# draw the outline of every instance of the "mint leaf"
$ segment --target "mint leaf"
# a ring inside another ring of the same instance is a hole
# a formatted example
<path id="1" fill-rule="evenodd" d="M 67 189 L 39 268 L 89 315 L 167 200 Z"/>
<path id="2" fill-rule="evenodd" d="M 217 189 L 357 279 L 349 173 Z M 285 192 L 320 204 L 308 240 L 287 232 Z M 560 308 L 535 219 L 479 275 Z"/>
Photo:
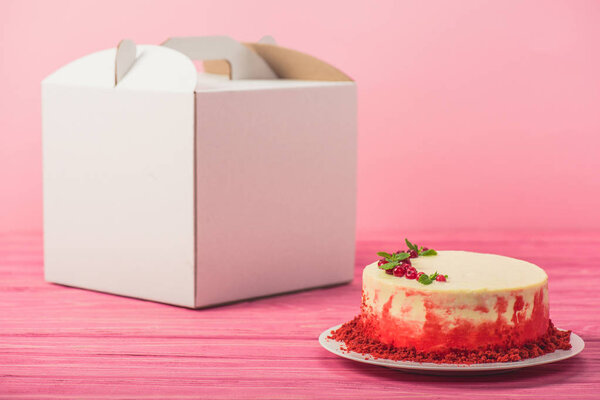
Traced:
<path id="1" fill-rule="evenodd" d="M 439 274 L 436 271 L 435 273 L 430 275 L 429 278 L 430 280 L 434 281 L 435 279 Z"/>
<path id="2" fill-rule="evenodd" d="M 418 247 L 413 244 L 406 238 L 405 237 L 405 241 L 409 249 L 414 250 L 418 252 Z"/>
<path id="3" fill-rule="evenodd" d="M 436 251 L 432 249 L 429 249 L 425 251 L 420 253 L 419 255 L 424 256 L 430 256 L 437 255 L 437 253 Z"/>
<path id="4" fill-rule="evenodd" d="M 389 253 L 385 252 L 378 252 L 377 255 L 379 256 L 388 259 L 386 258 L 391 258 L 391 255 Z"/>
<path id="5" fill-rule="evenodd" d="M 410 254 L 405 252 L 400 252 L 402 253 L 397 253 L 390 256 L 390 260 L 397 261 L 401 261 L 406 259 L 410 257 Z"/>
<path id="6" fill-rule="evenodd" d="M 385 264 L 383 264 L 378 268 L 385 270 L 390 270 L 400 264 L 397 262 L 392 261 Z"/>
<path id="7" fill-rule="evenodd" d="M 419 282 L 420 283 L 424 285 L 428 285 L 432 283 L 433 281 L 428 275 L 424 274 L 420 276 L 418 280 Z"/>

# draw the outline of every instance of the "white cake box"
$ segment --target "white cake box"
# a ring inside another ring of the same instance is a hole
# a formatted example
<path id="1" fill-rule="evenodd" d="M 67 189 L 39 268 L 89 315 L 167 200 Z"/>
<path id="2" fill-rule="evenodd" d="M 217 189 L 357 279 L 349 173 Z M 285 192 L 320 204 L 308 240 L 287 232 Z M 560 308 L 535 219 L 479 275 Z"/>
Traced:
<path id="1" fill-rule="evenodd" d="M 51 282 L 188 307 L 200 307 L 351 281 L 353 276 L 355 228 L 356 154 L 356 86 L 346 75 L 313 57 L 275 45 L 269 38 L 245 45 L 226 37 L 172 38 L 159 46 L 121 42 L 119 47 L 91 54 L 60 68 L 42 82 L 45 279 Z M 205 73 L 199 73 L 192 59 L 206 60 Z"/>

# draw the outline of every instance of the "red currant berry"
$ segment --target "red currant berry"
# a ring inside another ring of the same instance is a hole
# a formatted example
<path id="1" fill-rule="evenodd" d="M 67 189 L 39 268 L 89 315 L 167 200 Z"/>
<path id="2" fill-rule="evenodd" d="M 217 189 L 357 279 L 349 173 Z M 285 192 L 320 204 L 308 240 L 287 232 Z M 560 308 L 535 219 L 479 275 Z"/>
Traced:
<path id="1" fill-rule="evenodd" d="M 411 269 L 407 269 L 405 276 L 408 279 L 416 279 L 417 277 L 417 275 L 416 270 Z"/>
<path id="2" fill-rule="evenodd" d="M 446 277 L 443 275 L 439 275 L 436 277 L 436 281 L 442 282 L 446 282 Z"/>
<path id="3" fill-rule="evenodd" d="M 401 265 L 397 266 L 393 269 L 393 275 L 397 277 L 401 277 L 405 275 L 406 269 Z"/>
<path id="4" fill-rule="evenodd" d="M 389 275 L 392 275 L 393 273 L 394 268 L 389 269 L 385 270 L 385 273 Z"/>
<path id="5" fill-rule="evenodd" d="M 387 263 L 389 262 L 384 259 L 380 259 L 378 262 L 378 266 L 380 266 Z"/>
<path id="6" fill-rule="evenodd" d="M 410 258 L 414 258 L 418 257 L 418 253 L 414 250 L 409 250 L 408 253 L 410 254 Z"/>
<path id="7" fill-rule="evenodd" d="M 416 279 L 419 279 L 423 274 L 424 276 L 424 272 L 418 272 L 417 275 Z"/>

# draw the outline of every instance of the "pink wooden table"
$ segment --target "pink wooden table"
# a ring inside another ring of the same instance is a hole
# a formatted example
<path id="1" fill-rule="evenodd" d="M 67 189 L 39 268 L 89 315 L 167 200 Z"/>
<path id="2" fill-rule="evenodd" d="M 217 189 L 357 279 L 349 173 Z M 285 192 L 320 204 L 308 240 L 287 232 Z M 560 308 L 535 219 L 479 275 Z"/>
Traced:
<path id="1" fill-rule="evenodd" d="M 5 234 L 0 237 L 0 398 L 214 398 L 341 398 L 345 399 L 424 398 L 509 398 L 600 399 L 600 332 L 598 299 L 600 290 L 600 232 L 583 234 L 495 234 L 467 233 L 411 235 L 415 241 L 440 249 L 456 248 L 499 253 L 525 259 L 543 266 L 550 276 L 551 316 L 557 326 L 574 330 L 586 341 L 586 350 L 571 360 L 501 375 L 478 377 L 438 377 L 409 374 L 341 359 L 319 347 L 317 337 L 323 330 L 353 317 L 358 310 L 361 266 L 373 260 L 374 251 L 395 248 L 391 242 L 358 242 L 356 276 L 351 285 L 291 294 L 196 311 L 50 284 L 43 281 L 40 234 Z"/>

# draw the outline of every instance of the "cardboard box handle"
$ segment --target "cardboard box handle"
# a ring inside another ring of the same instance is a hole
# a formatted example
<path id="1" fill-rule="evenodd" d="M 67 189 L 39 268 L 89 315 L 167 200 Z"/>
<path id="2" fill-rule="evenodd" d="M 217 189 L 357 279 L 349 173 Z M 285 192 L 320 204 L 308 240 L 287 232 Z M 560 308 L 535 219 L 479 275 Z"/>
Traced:
<path id="1" fill-rule="evenodd" d="M 278 79 L 278 77 L 266 61 L 259 55 L 246 46 L 227 36 L 207 36 L 205 37 L 177 37 L 167 39 L 162 45 L 179 51 L 193 60 L 200 60 L 204 61 L 213 60 L 226 60 L 229 65 L 229 73 L 230 79 Z"/>
<path id="2" fill-rule="evenodd" d="M 115 59 L 115 86 L 119 83 L 131 68 L 135 61 L 137 53 L 136 45 L 133 41 L 128 39 L 125 39 L 120 41 L 117 47 Z"/>

